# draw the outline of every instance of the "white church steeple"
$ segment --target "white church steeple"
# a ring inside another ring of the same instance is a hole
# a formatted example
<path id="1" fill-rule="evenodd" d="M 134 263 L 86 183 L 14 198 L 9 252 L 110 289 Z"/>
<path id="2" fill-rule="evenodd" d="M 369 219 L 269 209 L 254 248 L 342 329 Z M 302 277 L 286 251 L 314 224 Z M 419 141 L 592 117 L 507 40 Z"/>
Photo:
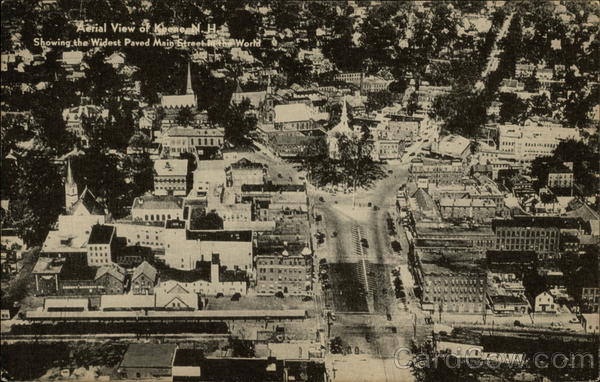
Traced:
<path id="1" fill-rule="evenodd" d="M 79 198 L 77 185 L 74 179 L 71 167 L 71 162 L 69 158 L 67 161 L 67 173 L 65 181 L 65 208 L 68 209 L 74 205 L 78 200 Z"/>

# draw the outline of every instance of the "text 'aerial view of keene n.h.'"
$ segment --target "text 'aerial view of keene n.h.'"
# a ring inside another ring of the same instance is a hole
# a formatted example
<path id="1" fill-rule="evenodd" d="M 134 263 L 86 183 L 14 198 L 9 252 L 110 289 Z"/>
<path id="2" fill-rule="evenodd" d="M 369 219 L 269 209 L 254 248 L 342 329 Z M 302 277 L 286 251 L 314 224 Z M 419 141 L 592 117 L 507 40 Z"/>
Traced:
<path id="1" fill-rule="evenodd" d="M 600 378 L 600 141 L 600 0 L 403 0 L 399 1 L 195 0 L 1 0 L 1 290 L 0 381 L 335 382 L 597 382 Z"/>

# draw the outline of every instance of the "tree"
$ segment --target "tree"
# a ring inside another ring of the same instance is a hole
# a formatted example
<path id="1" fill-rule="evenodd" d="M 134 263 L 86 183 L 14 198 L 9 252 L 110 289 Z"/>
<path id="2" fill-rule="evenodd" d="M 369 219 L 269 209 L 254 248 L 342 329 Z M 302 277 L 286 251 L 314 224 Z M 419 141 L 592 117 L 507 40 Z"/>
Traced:
<path id="1" fill-rule="evenodd" d="M 537 92 L 539 89 L 541 84 L 540 83 L 538 79 L 537 80 L 536 70 L 534 70 L 534 72 L 528 77 L 527 77 L 523 80 L 524 86 L 524 90 L 528 92 Z"/>
<path id="2" fill-rule="evenodd" d="M 501 93 L 499 97 L 501 104 L 499 116 L 500 122 L 503 123 L 509 122 L 510 123 L 520 123 L 526 118 L 526 114 L 528 107 L 527 103 L 519 98 L 516 94 L 512 93 Z"/>
<path id="3" fill-rule="evenodd" d="M 243 102 L 230 104 L 223 114 L 224 115 L 223 122 L 225 130 L 225 139 L 230 143 L 237 146 L 240 145 L 246 145 L 250 142 L 248 134 L 256 129 L 257 120 L 256 117 L 247 113 L 250 109 L 250 102 L 247 98 L 242 101 Z"/>
<path id="4" fill-rule="evenodd" d="M 552 109 L 549 98 L 546 94 L 542 94 L 534 96 L 529 99 L 529 114 L 534 115 L 548 117 L 552 116 Z"/>
<path id="5" fill-rule="evenodd" d="M 345 136 L 340 137 L 338 145 L 339 149 L 339 160 L 338 165 L 348 187 L 352 187 L 355 193 L 357 188 L 368 188 L 372 186 L 375 181 L 385 177 L 385 173 L 380 164 L 375 162 L 372 157 L 373 145 L 369 139 L 368 130 L 364 130 L 362 136 L 358 139 L 351 139 Z"/>
<path id="6" fill-rule="evenodd" d="M 406 113 L 410 116 L 411 116 L 417 111 L 419 107 L 418 100 L 418 95 L 416 91 L 412 92 L 408 100 L 406 107 Z"/>
<path id="7" fill-rule="evenodd" d="M 49 150 L 31 151 L 26 152 L 17 162 L 17 171 L 19 175 L 14 181 L 12 195 L 19 195 L 10 201 L 10 214 L 20 235 L 29 246 L 38 245 L 42 243 L 51 227 L 56 221 L 64 205 L 62 177 L 51 163 L 51 158 Z"/>
<path id="8" fill-rule="evenodd" d="M 325 139 L 317 139 L 305 147 L 302 154 L 303 164 L 308 176 L 308 180 L 312 183 L 320 187 L 330 184 L 337 184 L 342 180 L 341 175 L 337 168 L 336 163 L 329 158 L 327 145 Z"/>
<path id="9" fill-rule="evenodd" d="M 366 106 L 368 111 L 377 111 L 389 106 L 393 105 L 394 101 L 394 95 L 388 90 L 374 93 L 369 93 L 367 99 Z"/>
<path id="10" fill-rule="evenodd" d="M 331 340 L 330 345 L 330 352 L 333 354 L 339 354 L 343 353 L 344 345 L 344 343 L 341 337 L 337 336 Z"/>
<path id="11" fill-rule="evenodd" d="M 442 128 L 447 132 L 453 134 L 459 134 L 468 138 L 478 137 L 481 127 L 487 122 L 486 103 L 483 96 L 477 93 L 473 92 L 471 88 L 462 84 L 454 86 L 452 90 L 447 94 L 441 95 L 435 98 L 431 110 L 429 114 L 431 118 L 443 121 Z"/>
<path id="12" fill-rule="evenodd" d="M 192 211 L 191 222 L 191 227 L 196 230 L 214 230 L 223 229 L 223 219 L 214 211 L 209 212 L 205 214 L 203 210 L 199 209 L 195 209 Z"/>
<path id="13" fill-rule="evenodd" d="M 132 201 L 130 189 L 125 179 L 126 175 L 122 170 L 122 166 L 117 155 L 108 154 L 97 146 L 91 146 L 84 154 L 73 158 L 71 163 L 76 182 L 81 186 L 86 186 L 93 192 L 95 196 L 105 201 L 109 211 L 115 217 L 122 217 L 126 212 L 125 208 L 131 206 Z M 134 170 L 128 168 L 129 174 Z M 146 181 L 141 184 L 147 185 Z"/>
<path id="14" fill-rule="evenodd" d="M 244 9 L 237 9 L 227 14 L 228 18 L 227 23 L 232 38 L 237 39 L 243 39 L 249 41 L 255 39 L 259 30 L 260 18 L 258 14 Z"/>
<path id="15" fill-rule="evenodd" d="M 194 120 L 194 116 L 190 108 L 188 107 L 184 107 L 179 110 L 176 119 L 176 123 L 181 126 L 190 126 Z"/>

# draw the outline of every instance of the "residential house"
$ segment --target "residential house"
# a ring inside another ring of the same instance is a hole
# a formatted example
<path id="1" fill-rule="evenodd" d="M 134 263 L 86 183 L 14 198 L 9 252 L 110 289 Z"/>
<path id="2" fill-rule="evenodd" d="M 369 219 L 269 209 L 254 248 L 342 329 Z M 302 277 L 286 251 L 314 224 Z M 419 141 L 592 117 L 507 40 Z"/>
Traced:
<path id="1" fill-rule="evenodd" d="M 88 104 L 64 109 L 62 115 L 66 125 L 67 130 L 75 135 L 80 141 L 84 147 L 88 147 L 89 143 L 89 138 L 86 131 L 84 129 L 84 120 L 89 119 L 93 121 L 100 118 L 106 120 L 109 116 L 109 111 L 99 106 Z"/>
<path id="2" fill-rule="evenodd" d="M 535 296 L 534 311 L 537 313 L 556 313 L 558 306 L 555 301 L 555 297 L 548 291 L 545 291 Z"/>
<path id="3" fill-rule="evenodd" d="M 124 293 L 127 272 L 120 265 L 115 264 L 101 266 L 97 271 L 95 277 L 95 283 L 102 288 L 102 294 L 120 294 Z"/>
<path id="4" fill-rule="evenodd" d="M 148 262 L 144 261 L 137 267 L 135 269 L 131 278 L 131 290 L 133 294 L 153 294 L 155 285 L 156 285 L 158 273 L 156 269 L 151 265 Z"/>

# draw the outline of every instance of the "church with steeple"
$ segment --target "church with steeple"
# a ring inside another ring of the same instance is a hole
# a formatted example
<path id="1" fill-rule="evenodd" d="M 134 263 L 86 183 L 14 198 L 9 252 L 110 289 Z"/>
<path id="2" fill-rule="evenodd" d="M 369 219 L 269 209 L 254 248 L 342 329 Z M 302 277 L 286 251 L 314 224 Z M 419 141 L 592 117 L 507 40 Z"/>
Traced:
<path id="1" fill-rule="evenodd" d="M 197 98 L 194 91 L 192 86 L 191 73 L 191 68 L 188 62 L 187 68 L 187 72 L 186 87 L 185 94 L 177 95 L 163 95 L 161 98 L 161 106 L 165 109 L 179 109 L 187 107 L 193 110 L 197 109 Z"/>
<path id="2" fill-rule="evenodd" d="M 103 216 L 107 215 L 106 208 L 98 200 L 94 194 L 93 194 L 86 186 L 81 194 L 78 193 L 78 187 L 73 175 L 70 158 L 67 162 L 67 172 L 64 184 L 65 190 L 65 209 L 66 215 L 75 216 Z"/>
<path id="3" fill-rule="evenodd" d="M 342 109 L 339 123 L 329 131 L 327 133 L 327 142 L 328 150 L 330 158 L 336 159 L 339 158 L 339 140 L 343 135 L 352 140 L 359 139 L 361 135 L 360 130 L 356 130 L 351 128 L 349 123 L 347 107 L 347 103 L 345 97 L 344 97 L 342 101 Z"/>

